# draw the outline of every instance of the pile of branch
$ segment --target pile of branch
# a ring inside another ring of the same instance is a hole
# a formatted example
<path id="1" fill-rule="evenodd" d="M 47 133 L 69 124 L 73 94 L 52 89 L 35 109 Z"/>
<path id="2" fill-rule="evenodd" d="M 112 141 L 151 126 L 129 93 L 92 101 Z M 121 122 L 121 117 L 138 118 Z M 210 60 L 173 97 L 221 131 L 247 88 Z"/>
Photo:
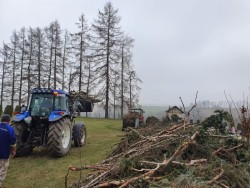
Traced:
<path id="1" fill-rule="evenodd" d="M 86 177 L 80 182 L 73 184 L 72 187 L 80 187 L 84 188 L 95 187 L 148 187 L 153 185 L 157 187 L 243 187 L 250 187 L 249 162 L 250 157 L 248 151 L 245 147 L 244 141 L 234 139 L 233 137 L 221 135 L 210 135 L 197 125 L 183 124 L 185 125 L 170 125 L 166 126 L 157 124 L 138 129 L 129 128 L 126 135 L 116 147 L 108 158 L 97 164 L 80 167 L 68 167 L 72 171 L 81 171 L 87 169 L 93 169 L 92 173 Z"/>
<path id="2" fill-rule="evenodd" d="M 82 91 L 78 92 L 77 92 L 73 90 L 74 91 L 70 91 L 69 94 L 70 97 L 75 99 L 77 98 L 81 100 L 87 101 L 92 103 L 96 103 L 102 101 L 98 99 L 94 96 L 91 96 L 87 94 L 88 93 Z"/>

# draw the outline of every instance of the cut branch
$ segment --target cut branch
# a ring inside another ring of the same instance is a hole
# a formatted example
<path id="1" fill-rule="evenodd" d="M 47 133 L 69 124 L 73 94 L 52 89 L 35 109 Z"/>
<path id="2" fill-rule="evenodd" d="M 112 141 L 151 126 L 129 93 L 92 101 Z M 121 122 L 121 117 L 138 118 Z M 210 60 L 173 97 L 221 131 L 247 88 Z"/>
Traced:
<path id="1" fill-rule="evenodd" d="M 223 175 L 224 171 L 225 170 L 221 168 L 221 170 L 220 168 L 221 172 L 211 180 L 208 182 L 208 185 L 211 185 L 215 182 Z"/>

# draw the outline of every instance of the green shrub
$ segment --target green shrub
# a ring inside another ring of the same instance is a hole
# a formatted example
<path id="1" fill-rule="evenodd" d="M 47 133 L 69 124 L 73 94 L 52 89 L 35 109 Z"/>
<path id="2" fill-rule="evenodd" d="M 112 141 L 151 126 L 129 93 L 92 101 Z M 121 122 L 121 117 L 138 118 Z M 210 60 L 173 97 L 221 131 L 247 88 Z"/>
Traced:
<path id="1" fill-rule="evenodd" d="M 10 105 L 6 105 L 6 106 L 4 110 L 4 114 L 9 114 L 11 117 L 13 113 L 13 107 Z"/>
<path id="2" fill-rule="evenodd" d="M 204 120 L 202 123 L 203 128 L 207 130 L 208 129 L 213 127 L 214 128 L 218 131 L 223 134 L 225 133 L 225 129 L 227 125 L 226 123 L 223 123 L 223 119 L 227 120 L 229 121 L 231 116 L 230 115 L 228 112 L 221 110 L 215 110 L 214 113 L 216 113 L 212 115 Z"/>
<path id="3" fill-rule="evenodd" d="M 157 117 L 153 116 L 149 116 L 146 120 L 146 124 L 148 125 L 149 124 L 156 124 L 160 122 L 160 121 Z"/>
<path id="4" fill-rule="evenodd" d="M 20 107 L 21 106 L 17 105 L 16 104 L 15 111 L 20 112 Z"/>
<path id="5" fill-rule="evenodd" d="M 173 114 L 172 116 L 171 114 L 171 119 L 173 122 L 177 122 L 182 119 L 182 118 L 177 115 L 178 114 Z"/>
<path id="6" fill-rule="evenodd" d="M 171 123 L 172 122 L 170 117 L 167 115 L 162 117 L 162 122 L 165 124 Z"/>
<path id="7" fill-rule="evenodd" d="M 17 104 L 14 111 L 14 115 L 19 114 L 21 110 L 21 107 L 18 105 Z"/>

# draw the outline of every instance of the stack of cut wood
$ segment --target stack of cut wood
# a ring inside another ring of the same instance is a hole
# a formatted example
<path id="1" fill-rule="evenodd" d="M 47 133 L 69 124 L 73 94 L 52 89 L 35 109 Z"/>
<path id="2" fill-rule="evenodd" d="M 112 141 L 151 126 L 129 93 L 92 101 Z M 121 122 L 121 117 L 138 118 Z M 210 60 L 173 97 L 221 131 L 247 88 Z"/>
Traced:
<path id="1" fill-rule="evenodd" d="M 250 187 L 249 165 L 250 153 L 245 142 L 234 137 L 226 135 L 212 135 L 206 132 L 203 128 L 198 125 L 169 125 L 154 124 L 138 129 L 129 128 L 126 135 L 116 147 L 108 158 L 97 164 L 80 167 L 69 167 L 69 169 L 75 171 L 87 169 L 93 169 L 92 173 L 86 177 L 80 182 L 76 183 L 71 187 L 81 187 L 85 188 L 94 187 L 221 187 L 225 188 L 230 187 Z"/>

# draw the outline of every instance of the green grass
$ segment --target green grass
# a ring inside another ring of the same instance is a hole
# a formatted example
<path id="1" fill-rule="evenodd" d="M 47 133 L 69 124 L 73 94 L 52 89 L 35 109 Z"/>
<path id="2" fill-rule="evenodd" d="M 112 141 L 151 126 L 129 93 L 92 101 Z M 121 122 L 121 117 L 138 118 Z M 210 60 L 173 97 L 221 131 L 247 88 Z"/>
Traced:
<path id="1" fill-rule="evenodd" d="M 47 150 L 43 150 L 35 149 L 31 155 L 24 157 L 18 158 L 14 158 L 10 159 L 10 164 L 5 182 L 5 188 L 10 188 L 14 187 L 23 188 L 41 188 L 64 187 L 64 180 L 70 165 L 75 166 L 81 166 L 81 161 L 83 165 L 90 164 L 94 164 L 106 158 L 110 154 L 112 150 L 112 146 L 120 141 L 121 137 L 120 136 L 124 134 L 121 130 L 121 120 L 98 119 L 89 118 L 77 119 L 77 121 L 83 120 L 87 128 L 87 144 L 81 148 L 77 148 L 72 145 L 69 154 L 61 158 L 52 158 L 49 154 Z M 79 172 L 74 172 L 70 171 L 68 178 L 68 186 L 74 182 L 79 180 L 80 174 Z"/>

